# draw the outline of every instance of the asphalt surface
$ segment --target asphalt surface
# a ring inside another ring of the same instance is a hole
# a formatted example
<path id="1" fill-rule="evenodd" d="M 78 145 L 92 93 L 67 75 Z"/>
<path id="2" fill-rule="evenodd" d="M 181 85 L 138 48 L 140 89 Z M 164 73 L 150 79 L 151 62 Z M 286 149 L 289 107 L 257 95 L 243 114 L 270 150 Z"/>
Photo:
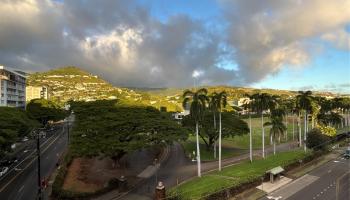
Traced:
<path id="1" fill-rule="evenodd" d="M 0 199 L 3 200 L 29 200 L 36 199 L 38 191 L 37 174 L 37 165 L 36 142 L 29 142 L 26 151 L 18 155 L 18 162 L 11 165 L 9 171 L 5 175 L 0 178 Z M 49 177 L 51 173 L 55 170 L 58 159 L 61 154 L 67 146 L 67 129 L 66 125 L 58 125 L 58 130 L 54 131 L 46 135 L 48 136 L 40 141 L 41 145 L 41 179 Z"/>
<path id="2" fill-rule="evenodd" d="M 166 188 L 170 188 L 186 180 L 197 176 L 197 163 L 190 160 L 185 154 L 184 150 L 180 144 L 176 143 L 172 145 L 169 153 L 168 158 L 165 162 L 161 164 L 160 169 L 154 175 L 149 178 L 144 180 L 126 195 L 118 199 L 126 200 L 131 199 L 149 199 L 153 198 L 156 185 L 158 181 L 162 181 Z M 222 166 L 228 166 L 237 163 L 242 160 L 249 158 L 249 153 L 234 157 L 222 160 Z M 210 162 L 202 162 L 201 164 L 202 174 L 210 171 L 218 169 L 218 161 L 212 161 Z M 290 143 L 284 143 L 276 146 L 276 152 L 288 151 L 292 148 Z M 265 149 L 266 154 L 272 154 L 274 148 L 270 147 Z M 254 150 L 254 156 L 261 156 L 261 150 Z"/>
<path id="3" fill-rule="evenodd" d="M 260 200 L 267 200 L 271 199 L 278 200 L 320 200 L 350 200 L 350 160 L 339 158 L 326 163 L 315 169 L 306 175 L 275 191 Z M 312 181 L 302 181 L 307 179 L 310 180 L 310 177 L 313 177 Z"/>

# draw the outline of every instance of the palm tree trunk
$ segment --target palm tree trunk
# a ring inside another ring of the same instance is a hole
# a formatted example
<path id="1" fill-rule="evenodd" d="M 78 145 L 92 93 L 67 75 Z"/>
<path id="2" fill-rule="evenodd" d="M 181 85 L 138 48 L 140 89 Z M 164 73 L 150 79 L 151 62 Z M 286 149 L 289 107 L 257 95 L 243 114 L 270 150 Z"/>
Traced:
<path id="1" fill-rule="evenodd" d="M 286 114 L 285 125 L 287 129 L 286 128 L 285 141 L 289 140 L 288 139 L 288 114 Z"/>
<path id="2" fill-rule="evenodd" d="M 300 148 L 302 144 L 302 140 L 301 133 L 302 132 L 301 125 L 301 114 L 299 111 L 299 118 L 298 116 L 299 120 L 298 118 L 299 133 L 299 146 Z"/>
<path id="3" fill-rule="evenodd" d="M 250 130 L 249 134 L 250 148 L 249 146 L 250 152 L 250 161 L 252 162 L 253 157 L 252 154 L 252 129 L 251 120 L 251 116 L 249 113 L 249 128 Z"/>
<path id="4" fill-rule="evenodd" d="M 217 141 L 215 139 L 214 143 L 213 147 L 214 145 L 214 159 L 216 159 L 216 153 L 217 155 L 216 150 L 217 149 L 216 146 Z"/>
<path id="5" fill-rule="evenodd" d="M 278 139 L 279 144 L 281 141 L 281 136 L 279 134 Z"/>
<path id="6" fill-rule="evenodd" d="M 276 141 L 274 139 L 273 146 L 273 151 L 275 152 L 273 152 L 275 156 L 276 152 Z"/>
<path id="7" fill-rule="evenodd" d="M 261 119 L 262 125 L 261 123 L 262 127 L 262 157 L 265 158 L 265 139 L 264 124 L 264 119 L 263 112 L 261 113 L 262 117 L 262 121 Z"/>
<path id="8" fill-rule="evenodd" d="M 349 126 L 348 119 L 349 115 L 348 117 L 348 110 L 346 110 L 345 113 L 345 125 L 346 127 Z"/>
<path id="9" fill-rule="evenodd" d="M 306 145 L 307 131 L 307 112 L 305 112 L 304 119 L 304 150 L 306 153 Z"/>
<path id="10" fill-rule="evenodd" d="M 343 109 L 341 109 L 341 115 L 343 118 L 341 120 L 341 127 L 344 128 L 344 118 L 345 120 L 344 116 Z"/>
<path id="11" fill-rule="evenodd" d="M 306 122 L 305 120 L 306 128 L 306 132 L 308 132 L 309 128 L 308 118 L 308 114 L 306 111 Z"/>
<path id="12" fill-rule="evenodd" d="M 295 138 L 295 116 L 293 113 L 292 118 L 293 116 L 292 121 L 293 119 L 292 124 L 292 138 L 294 142 Z"/>
<path id="13" fill-rule="evenodd" d="M 214 124 L 214 130 L 216 133 L 216 117 L 215 112 L 213 112 Z M 216 141 L 215 139 L 214 146 L 214 159 L 216 159 Z"/>
<path id="14" fill-rule="evenodd" d="M 222 146 L 221 142 L 222 132 L 221 115 L 221 110 L 219 113 L 219 171 L 221 171 L 221 152 L 222 148 L 221 144 Z"/>
<path id="15" fill-rule="evenodd" d="M 270 145 L 274 144 L 273 143 L 273 139 L 271 135 L 270 136 Z"/>
<path id="16" fill-rule="evenodd" d="M 197 121 L 196 124 L 196 141 L 197 145 L 196 143 L 197 147 L 197 169 L 198 177 L 201 177 L 201 170 L 200 155 L 199 140 L 199 126 Z"/>

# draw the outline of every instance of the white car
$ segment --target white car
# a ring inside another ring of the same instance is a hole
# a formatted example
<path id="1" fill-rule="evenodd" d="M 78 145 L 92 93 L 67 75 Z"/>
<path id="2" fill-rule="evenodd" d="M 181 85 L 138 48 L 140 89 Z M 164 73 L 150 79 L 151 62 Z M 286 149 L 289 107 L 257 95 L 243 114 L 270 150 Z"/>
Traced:
<path id="1" fill-rule="evenodd" d="M 24 137 L 22 140 L 22 142 L 25 142 L 29 140 L 28 137 Z"/>
<path id="2" fill-rule="evenodd" d="M 0 177 L 4 175 L 6 172 L 7 174 L 7 172 L 9 168 L 7 167 L 3 167 L 2 169 L 1 167 L 0 176 Z"/>

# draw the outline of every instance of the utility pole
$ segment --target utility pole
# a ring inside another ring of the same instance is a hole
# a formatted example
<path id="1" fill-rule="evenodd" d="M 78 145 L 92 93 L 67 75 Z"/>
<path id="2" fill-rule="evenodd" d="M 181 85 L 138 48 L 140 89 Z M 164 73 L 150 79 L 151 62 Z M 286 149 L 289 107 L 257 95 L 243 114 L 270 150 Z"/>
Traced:
<path id="1" fill-rule="evenodd" d="M 42 192 L 41 189 L 41 175 L 40 171 L 41 173 L 40 164 L 40 132 L 37 128 L 36 132 L 37 130 L 37 158 L 38 164 L 37 162 L 38 176 L 38 198 L 39 200 L 43 199 L 41 197 Z"/>

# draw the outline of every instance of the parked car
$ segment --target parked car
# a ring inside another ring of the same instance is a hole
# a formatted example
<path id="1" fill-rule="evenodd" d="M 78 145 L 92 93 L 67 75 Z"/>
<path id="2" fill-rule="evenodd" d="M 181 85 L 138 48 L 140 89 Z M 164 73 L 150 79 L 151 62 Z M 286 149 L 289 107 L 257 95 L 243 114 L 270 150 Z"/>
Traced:
<path id="1" fill-rule="evenodd" d="M 7 172 L 9 168 L 7 167 L 2 167 L 0 171 L 0 177 L 4 175 L 6 172 L 7 174 Z"/>

